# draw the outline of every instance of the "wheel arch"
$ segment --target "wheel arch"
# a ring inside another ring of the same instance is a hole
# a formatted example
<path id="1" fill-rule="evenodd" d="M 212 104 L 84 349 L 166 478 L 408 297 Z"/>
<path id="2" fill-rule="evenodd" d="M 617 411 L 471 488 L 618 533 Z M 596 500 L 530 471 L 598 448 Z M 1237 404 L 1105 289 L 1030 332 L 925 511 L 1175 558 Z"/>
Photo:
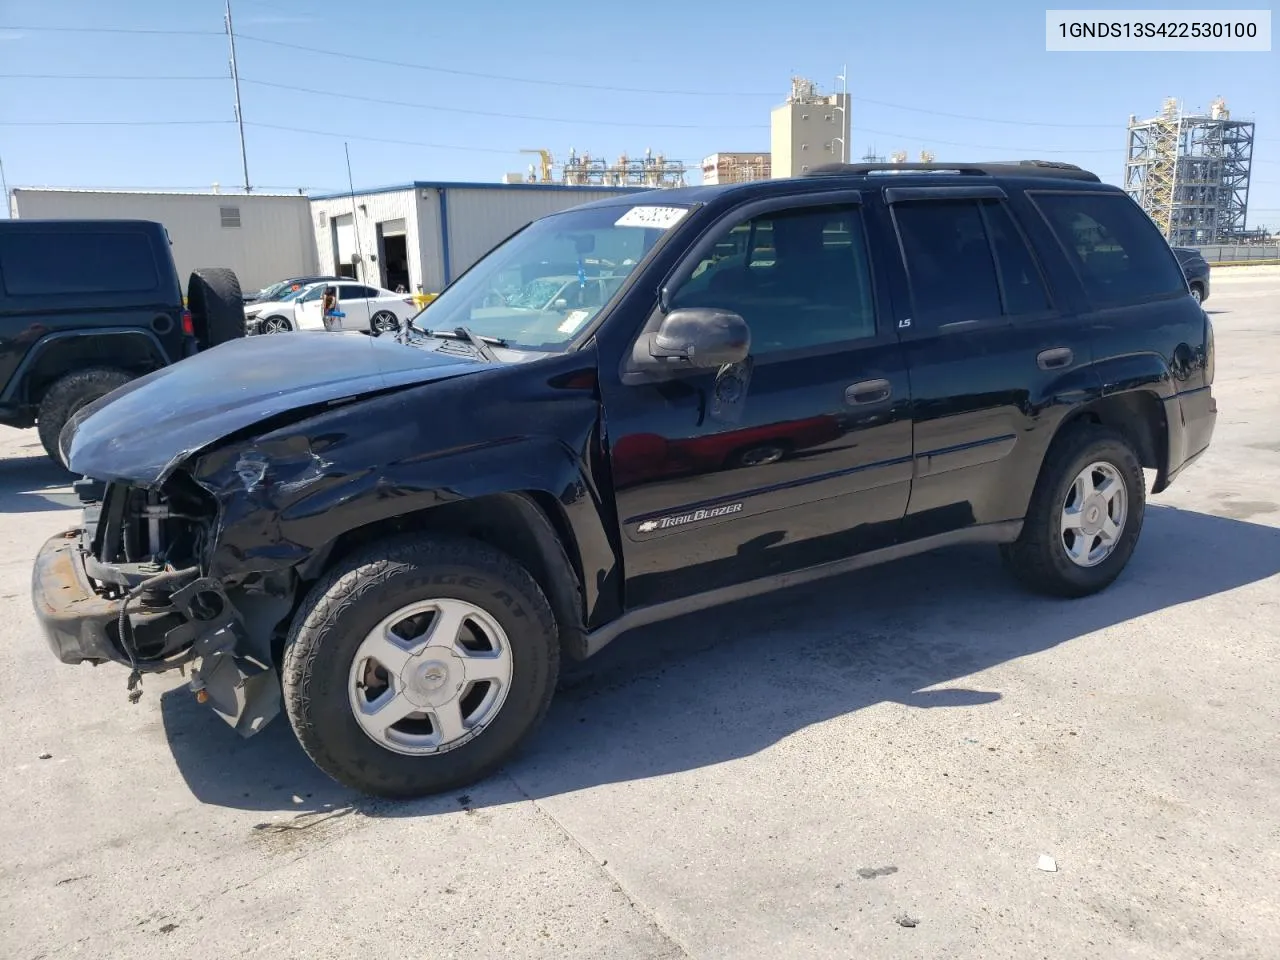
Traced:
<path id="1" fill-rule="evenodd" d="M 150 330 L 130 328 L 99 328 L 90 332 L 69 331 L 49 334 L 36 343 L 27 354 L 5 388 L 3 401 L 37 405 L 48 388 L 65 374 L 90 367 L 119 369 L 132 374 L 141 375 L 167 365 L 169 361 L 158 338 Z"/>
<path id="2" fill-rule="evenodd" d="M 1050 448 L 1071 428 L 1081 423 L 1091 423 L 1111 429 L 1122 435 L 1132 445 L 1141 465 L 1158 473 L 1151 492 L 1159 493 L 1168 485 L 1168 425 L 1164 401 L 1155 391 L 1146 388 L 1111 394 L 1089 401 L 1071 412 L 1058 426 L 1050 443 Z"/>
<path id="3" fill-rule="evenodd" d="M 562 653 L 578 661 L 586 657 L 585 616 L 582 569 L 567 520 L 555 499 L 543 491 L 530 490 L 489 494 L 418 509 L 350 529 L 337 536 L 302 574 L 307 579 L 316 579 L 351 553 L 381 539 L 407 534 L 439 534 L 476 539 L 507 554 L 527 569 L 547 597 L 559 626 Z"/>

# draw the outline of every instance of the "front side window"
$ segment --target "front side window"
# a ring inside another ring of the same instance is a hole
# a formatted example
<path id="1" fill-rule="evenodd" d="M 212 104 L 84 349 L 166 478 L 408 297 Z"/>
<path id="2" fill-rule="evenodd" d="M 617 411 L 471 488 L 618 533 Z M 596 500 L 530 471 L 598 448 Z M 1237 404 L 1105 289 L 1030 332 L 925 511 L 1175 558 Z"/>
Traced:
<path id="1" fill-rule="evenodd" d="M 814 206 L 774 212 L 737 224 L 725 231 L 694 268 L 690 276 L 671 296 L 671 308 L 708 307 L 740 313 L 751 329 L 752 353 L 756 356 L 875 337 L 876 327 L 871 270 L 858 206 Z"/>
<path id="2" fill-rule="evenodd" d="M 650 205 L 612 206 L 573 209 L 538 220 L 492 251 L 437 297 L 413 320 L 419 329 L 449 331 L 465 326 L 477 335 L 498 338 L 520 349 L 555 351 L 562 349 L 593 320 L 661 238 L 689 213 L 686 207 Z"/>
<path id="3" fill-rule="evenodd" d="M 1140 302 L 1154 298 L 1186 293 L 1186 281 L 1174 257 L 1154 224 L 1130 198 L 1121 194 L 1097 193 L 1058 193 L 1037 192 L 1029 194 L 1048 222 L 1075 268 L 1090 299 L 1099 304 L 1114 305 Z"/>

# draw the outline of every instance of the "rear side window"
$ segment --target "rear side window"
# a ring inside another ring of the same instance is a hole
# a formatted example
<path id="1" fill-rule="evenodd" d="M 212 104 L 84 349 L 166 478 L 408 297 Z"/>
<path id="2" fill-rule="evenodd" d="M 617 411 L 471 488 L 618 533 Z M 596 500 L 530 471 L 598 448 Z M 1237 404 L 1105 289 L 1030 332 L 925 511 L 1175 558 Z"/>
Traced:
<path id="1" fill-rule="evenodd" d="M 983 202 L 982 209 L 996 262 L 1006 313 L 1013 316 L 1042 313 L 1049 309 L 1050 302 L 1039 268 L 1007 209 L 998 201 Z"/>
<path id="2" fill-rule="evenodd" d="M 1177 263 L 1154 224 L 1129 197 L 1115 194 L 1062 194 L 1028 193 L 1042 212 L 1076 270 L 1090 299 L 1097 303 L 1115 305 L 1140 302 L 1154 298 L 1185 293 L 1186 282 Z"/>
<path id="3" fill-rule="evenodd" d="M 971 200 L 911 201 L 894 204 L 893 210 L 910 283 L 913 303 L 913 326 L 930 330 L 947 325 L 996 318 L 1002 314 L 999 286 L 993 257 L 978 202 Z"/>
<path id="4" fill-rule="evenodd" d="M 159 274 L 148 236 L 133 232 L 107 232 L 77 233 L 56 231 L 47 233 L 21 231 L 0 235 L 0 267 L 6 292 L 12 296 L 42 296 L 105 293 L 140 293 L 154 291 L 159 283 Z"/>

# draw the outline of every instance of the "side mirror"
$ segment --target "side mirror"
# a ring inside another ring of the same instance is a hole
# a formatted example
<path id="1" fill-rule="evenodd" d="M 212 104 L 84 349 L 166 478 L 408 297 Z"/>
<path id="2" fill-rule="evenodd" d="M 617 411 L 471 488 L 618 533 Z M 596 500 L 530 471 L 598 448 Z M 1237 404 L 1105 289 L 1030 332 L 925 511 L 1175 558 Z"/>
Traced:
<path id="1" fill-rule="evenodd" d="M 730 311 L 711 308 L 687 308 L 673 310 L 665 316 L 650 345 L 650 355 L 656 359 L 682 361 L 689 367 L 700 369 L 718 368 L 726 364 L 742 362 L 749 356 L 751 341 L 750 331 L 743 317 Z"/>
<path id="2" fill-rule="evenodd" d="M 566 309 L 568 305 L 568 300 L 564 298 L 557 298 L 553 303 L 553 308 L 560 310 Z"/>

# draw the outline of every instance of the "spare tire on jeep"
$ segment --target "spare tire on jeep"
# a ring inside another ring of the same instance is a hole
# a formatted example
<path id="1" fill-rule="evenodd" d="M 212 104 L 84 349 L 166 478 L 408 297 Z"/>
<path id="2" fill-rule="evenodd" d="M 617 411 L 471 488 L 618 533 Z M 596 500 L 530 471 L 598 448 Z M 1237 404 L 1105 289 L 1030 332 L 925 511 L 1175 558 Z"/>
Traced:
<path id="1" fill-rule="evenodd" d="M 196 339 L 202 350 L 245 336 L 245 323 L 242 294 L 238 278 L 232 270 L 221 268 L 198 268 L 190 274 L 187 292 L 187 307 L 191 314 Z"/>

